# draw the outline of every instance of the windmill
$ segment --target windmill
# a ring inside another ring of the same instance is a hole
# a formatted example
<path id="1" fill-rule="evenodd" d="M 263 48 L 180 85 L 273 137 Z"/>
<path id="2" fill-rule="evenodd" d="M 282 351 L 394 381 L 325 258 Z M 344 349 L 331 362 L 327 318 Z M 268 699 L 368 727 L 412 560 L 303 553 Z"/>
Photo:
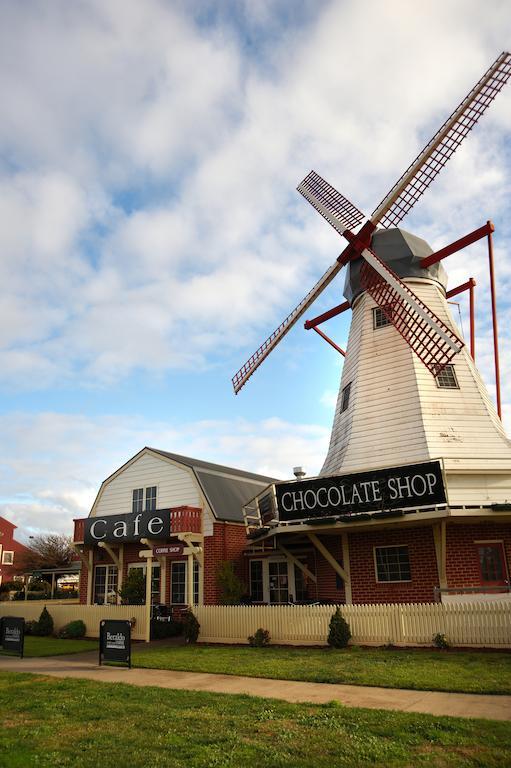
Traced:
<path id="1" fill-rule="evenodd" d="M 311 171 L 298 187 L 299 191 L 340 235 L 348 241 L 347 247 L 298 305 L 231 379 L 236 395 L 265 359 L 342 269 L 346 265 L 358 272 L 360 288 L 369 294 L 412 351 L 434 377 L 438 376 L 463 348 L 464 343 L 449 323 L 439 317 L 425 301 L 421 299 L 375 251 L 372 246 L 380 229 L 396 228 L 419 199 L 503 87 L 511 75 L 511 54 L 504 52 L 496 60 L 416 158 L 365 222 L 363 213 L 315 172 Z M 321 319 L 332 317 L 350 306 L 351 302 L 347 302 L 322 315 Z M 323 336 L 312 320 L 306 327 L 314 327 Z"/>

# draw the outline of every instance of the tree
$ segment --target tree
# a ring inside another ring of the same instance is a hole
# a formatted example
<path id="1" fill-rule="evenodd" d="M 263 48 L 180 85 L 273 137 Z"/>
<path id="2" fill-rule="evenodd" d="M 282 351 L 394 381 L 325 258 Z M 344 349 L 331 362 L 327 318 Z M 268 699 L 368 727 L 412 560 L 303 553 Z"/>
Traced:
<path id="1" fill-rule="evenodd" d="M 329 626 L 329 633 L 327 641 L 330 646 L 336 648 L 343 648 L 347 646 L 351 637 L 351 633 L 349 625 L 342 615 L 339 607 L 337 607 L 331 618 Z"/>
<path id="2" fill-rule="evenodd" d="M 218 565 L 217 576 L 217 583 L 221 591 L 220 603 L 226 605 L 235 605 L 240 603 L 242 598 L 246 592 L 246 587 L 236 574 L 234 570 L 234 566 L 232 561 L 223 561 Z"/>
<path id="3" fill-rule="evenodd" d="M 123 604 L 134 605 L 145 604 L 146 586 L 146 579 L 141 568 L 132 568 L 128 573 L 121 588 L 118 592 L 121 598 Z"/>
<path id="4" fill-rule="evenodd" d="M 72 538 L 61 534 L 42 534 L 32 538 L 30 542 L 30 547 L 20 555 L 21 566 L 24 571 L 28 572 L 51 568 L 64 568 L 70 565 L 76 558 L 76 554 L 72 546 Z"/>

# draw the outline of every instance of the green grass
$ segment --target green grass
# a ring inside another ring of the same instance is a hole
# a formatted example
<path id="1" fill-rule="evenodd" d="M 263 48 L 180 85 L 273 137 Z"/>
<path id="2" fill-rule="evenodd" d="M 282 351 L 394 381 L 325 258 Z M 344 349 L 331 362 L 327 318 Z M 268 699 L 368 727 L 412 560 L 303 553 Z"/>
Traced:
<path id="1" fill-rule="evenodd" d="M 121 765 L 136 768 L 164 766 L 171 768 L 339 768 L 431 766 L 446 768 L 492 768 L 511 765 L 511 729 L 508 722 L 462 719 L 405 713 L 347 708 L 334 703 L 326 705 L 293 704 L 262 698 L 163 689 L 68 679 L 53 679 L 33 675 L 6 673 L 0 675 L 0 765 L 12 768 L 117 768 Z"/>
<path id="2" fill-rule="evenodd" d="M 62 639 L 51 637 L 45 637 L 25 636 L 24 655 L 28 657 L 40 657 L 79 653 L 85 651 L 91 651 L 98 650 L 98 642 L 84 639 Z"/>
<path id="3" fill-rule="evenodd" d="M 350 648 L 340 650 L 317 648 L 270 647 L 262 648 L 189 645 L 149 649 L 138 653 L 135 647 L 132 659 L 134 666 L 142 667 L 239 675 L 267 678 L 401 688 L 493 694 L 511 694 L 511 654 L 458 651 L 395 650 Z"/>

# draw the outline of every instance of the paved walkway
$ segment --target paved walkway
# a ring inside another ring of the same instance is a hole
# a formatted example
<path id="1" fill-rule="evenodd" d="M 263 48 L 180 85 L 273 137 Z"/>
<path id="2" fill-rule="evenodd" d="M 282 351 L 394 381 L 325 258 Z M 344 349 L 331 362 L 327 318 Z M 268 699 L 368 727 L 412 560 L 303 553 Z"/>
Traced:
<path id="1" fill-rule="evenodd" d="M 464 694 L 408 690 L 321 683 L 288 681 L 203 673 L 134 668 L 130 669 L 107 666 L 98 667 L 96 651 L 81 654 L 53 657 L 19 659 L 14 657 L 0 656 L 0 671 L 26 672 L 51 676 L 87 679 L 106 682 L 122 682 L 138 686 L 153 686 L 170 689 L 179 689 L 247 695 L 280 699 L 290 702 L 326 703 L 335 700 L 347 706 L 394 710 L 443 715 L 501 720 L 511 720 L 511 696 Z"/>

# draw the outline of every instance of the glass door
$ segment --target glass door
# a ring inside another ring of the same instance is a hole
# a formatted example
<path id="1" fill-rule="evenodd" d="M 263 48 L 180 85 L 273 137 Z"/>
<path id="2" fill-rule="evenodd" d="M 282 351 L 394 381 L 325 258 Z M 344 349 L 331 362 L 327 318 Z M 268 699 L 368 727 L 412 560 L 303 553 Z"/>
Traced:
<path id="1" fill-rule="evenodd" d="M 270 603 L 289 603 L 289 598 L 288 566 L 286 561 L 269 561 L 269 597 Z"/>

